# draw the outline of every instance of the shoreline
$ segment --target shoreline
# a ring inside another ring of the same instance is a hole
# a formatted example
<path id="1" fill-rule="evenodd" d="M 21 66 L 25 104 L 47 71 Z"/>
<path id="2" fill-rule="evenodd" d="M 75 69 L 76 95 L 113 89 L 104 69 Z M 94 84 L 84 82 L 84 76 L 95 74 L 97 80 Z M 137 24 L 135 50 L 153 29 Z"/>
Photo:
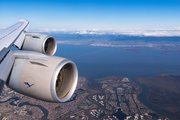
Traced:
<path id="1" fill-rule="evenodd" d="M 156 82 L 156 81 L 161 80 L 161 83 L 163 83 L 162 80 L 166 80 L 166 77 L 169 78 L 174 75 L 178 77 L 179 75 L 180 77 L 180 75 L 174 74 L 160 74 L 162 75 L 157 75 L 151 78 L 142 77 L 136 78 L 140 80 L 135 80 L 137 81 L 148 89 L 149 93 L 147 96 L 146 100 L 151 104 L 154 106 L 157 106 L 155 107 L 159 110 L 157 111 L 161 111 L 160 115 L 161 113 L 164 117 L 164 115 L 173 120 L 179 119 L 175 117 L 171 114 L 172 115 L 168 114 L 171 113 L 171 112 L 167 110 L 167 112 L 164 112 L 166 111 L 162 109 L 169 107 L 175 108 L 172 106 L 177 106 L 175 105 L 171 105 L 171 102 L 167 103 L 166 103 L 162 100 L 156 94 L 159 94 L 158 91 L 156 93 L 155 88 L 157 89 L 158 87 L 158 90 L 164 90 L 164 88 L 161 88 L 161 84 L 157 84 L 159 83 L 156 84 Z M 158 102 L 158 97 L 161 100 L 161 101 L 159 101 L 160 103 L 161 102 L 162 105 L 157 104 L 159 103 L 154 103 L 156 101 L 152 102 L 151 103 L 150 99 L 155 100 L 156 98 L 157 96 L 157 102 Z M 168 84 L 167 85 L 171 86 L 172 85 L 167 83 L 171 81 L 169 81 L 164 85 Z M 178 107 L 176 108 L 180 110 L 180 107 Z M 168 99 L 168 95 L 167 97 L 164 97 Z M 160 96 L 163 98 L 163 95 Z M 155 83 L 156 85 L 154 85 Z M 169 89 L 168 87 L 167 89 Z M 162 85 L 163 87 L 163 84 Z M 153 86 L 155 87 L 152 87 Z M 156 95 L 153 95 L 154 94 Z M 167 107 L 164 107 L 165 106 Z"/>

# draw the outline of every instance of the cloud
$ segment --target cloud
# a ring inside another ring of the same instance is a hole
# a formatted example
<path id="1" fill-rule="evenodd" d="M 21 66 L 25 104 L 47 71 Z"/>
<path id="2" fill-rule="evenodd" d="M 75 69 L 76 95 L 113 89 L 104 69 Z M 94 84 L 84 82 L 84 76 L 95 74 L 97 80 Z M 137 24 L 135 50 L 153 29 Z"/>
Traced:
<path id="1" fill-rule="evenodd" d="M 75 29 L 71 30 L 65 29 L 46 29 L 32 30 L 30 31 L 37 32 L 61 32 L 71 34 L 95 34 L 100 35 L 104 34 L 115 35 L 123 35 L 140 36 L 160 36 L 158 37 L 163 36 L 180 36 L 180 27 L 177 27 L 173 28 L 154 28 L 150 29 L 134 28 L 125 28 L 115 29 L 111 28 L 105 29 Z"/>
<path id="2" fill-rule="evenodd" d="M 0 30 L 1 31 L 4 29 L 8 28 L 6 27 L 1 27 Z"/>
<path id="3" fill-rule="evenodd" d="M 0 29 L 6 29 L 8 27 L 3 27 L 1 28 Z"/>
<path id="4" fill-rule="evenodd" d="M 180 31 L 180 27 L 176 27 L 178 31 L 179 29 Z"/>
<path id="5" fill-rule="evenodd" d="M 79 34 L 88 34 L 90 33 L 84 30 L 82 31 L 80 31 Z"/>

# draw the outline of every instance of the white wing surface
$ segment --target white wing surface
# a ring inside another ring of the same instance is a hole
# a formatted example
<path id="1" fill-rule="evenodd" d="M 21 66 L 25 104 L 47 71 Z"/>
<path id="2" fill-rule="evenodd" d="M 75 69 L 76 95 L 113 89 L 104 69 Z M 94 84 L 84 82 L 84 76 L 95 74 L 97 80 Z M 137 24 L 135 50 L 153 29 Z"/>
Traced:
<path id="1" fill-rule="evenodd" d="M 29 26 L 29 22 L 25 20 L 21 19 L 19 22 L 7 28 L 0 32 L 0 59 L 1 63 L 4 57 L 8 52 L 14 43 L 17 47 L 19 47 L 20 48 L 23 42 L 25 34 L 24 32 L 27 31 L 27 30 Z"/>

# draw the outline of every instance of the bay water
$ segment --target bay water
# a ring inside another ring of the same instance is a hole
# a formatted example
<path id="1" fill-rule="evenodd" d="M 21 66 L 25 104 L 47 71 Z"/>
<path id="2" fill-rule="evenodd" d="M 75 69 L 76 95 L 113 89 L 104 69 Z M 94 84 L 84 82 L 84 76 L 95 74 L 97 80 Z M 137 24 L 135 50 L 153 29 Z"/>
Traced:
<path id="1" fill-rule="evenodd" d="M 81 45 L 76 45 L 58 44 L 57 51 L 55 55 L 57 56 L 64 57 L 71 60 L 77 65 L 79 76 L 88 78 L 89 82 L 90 83 L 94 81 L 94 79 L 100 78 L 108 76 L 121 76 L 130 78 L 132 81 L 141 86 L 143 92 L 139 94 L 138 97 L 139 100 L 148 107 L 156 112 L 161 115 L 166 116 L 172 119 L 174 119 L 169 116 L 158 109 L 158 106 L 156 106 L 150 103 L 147 99 L 147 97 L 149 93 L 149 91 L 147 87 L 141 84 L 136 81 L 135 77 L 151 77 L 163 74 L 180 74 L 180 51 L 175 50 L 171 50 L 168 54 L 161 54 L 165 51 L 159 49 L 143 48 L 137 48 L 125 49 L 109 47 L 97 47 Z"/>

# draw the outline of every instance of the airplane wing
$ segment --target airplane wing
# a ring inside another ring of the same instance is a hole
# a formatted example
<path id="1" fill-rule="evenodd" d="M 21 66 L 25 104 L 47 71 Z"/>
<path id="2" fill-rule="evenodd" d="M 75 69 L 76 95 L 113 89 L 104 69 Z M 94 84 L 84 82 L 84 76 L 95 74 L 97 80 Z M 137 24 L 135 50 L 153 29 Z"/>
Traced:
<path id="1" fill-rule="evenodd" d="M 46 101 L 55 102 L 65 102 L 70 99 L 74 92 L 76 88 L 78 77 L 78 73 L 76 65 L 71 61 L 67 59 L 59 57 L 52 56 L 56 51 L 57 45 L 56 40 L 52 37 L 47 35 L 43 35 L 38 33 L 27 33 L 28 28 L 30 24 L 28 21 L 21 19 L 19 22 L 1 31 L 0 32 L 0 94 L 2 90 L 5 83 L 10 88 L 17 92 L 34 98 Z M 10 50 L 13 45 L 17 47 L 20 50 Z"/>
<path id="2" fill-rule="evenodd" d="M 28 30 L 29 26 L 29 22 L 25 20 L 21 19 L 19 22 L 7 28 L 0 32 L 0 60 L 2 60 L 4 56 L 14 43 L 19 47 L 21 47 L 22 44 L 24 39 L 25 34 L 23 33 L 26 32 Z"/>
<path id="3" fill-rule="evenodd" d="M 20 48 L 22 45 L 25 35 L 25 33 L 23 32 L 27 31 L 27 30 L 29 26 L 29 22 L 25 20 L 21 19 L 19 22 L 1 31 L 0 32 L 0 94 L 4 85 L 4 83 L 9 75 L 11 69 L 14 62 L 14 57 L 10 51 L 10 48 L 13 46 L 11 45 L 15 45 Z"/>

